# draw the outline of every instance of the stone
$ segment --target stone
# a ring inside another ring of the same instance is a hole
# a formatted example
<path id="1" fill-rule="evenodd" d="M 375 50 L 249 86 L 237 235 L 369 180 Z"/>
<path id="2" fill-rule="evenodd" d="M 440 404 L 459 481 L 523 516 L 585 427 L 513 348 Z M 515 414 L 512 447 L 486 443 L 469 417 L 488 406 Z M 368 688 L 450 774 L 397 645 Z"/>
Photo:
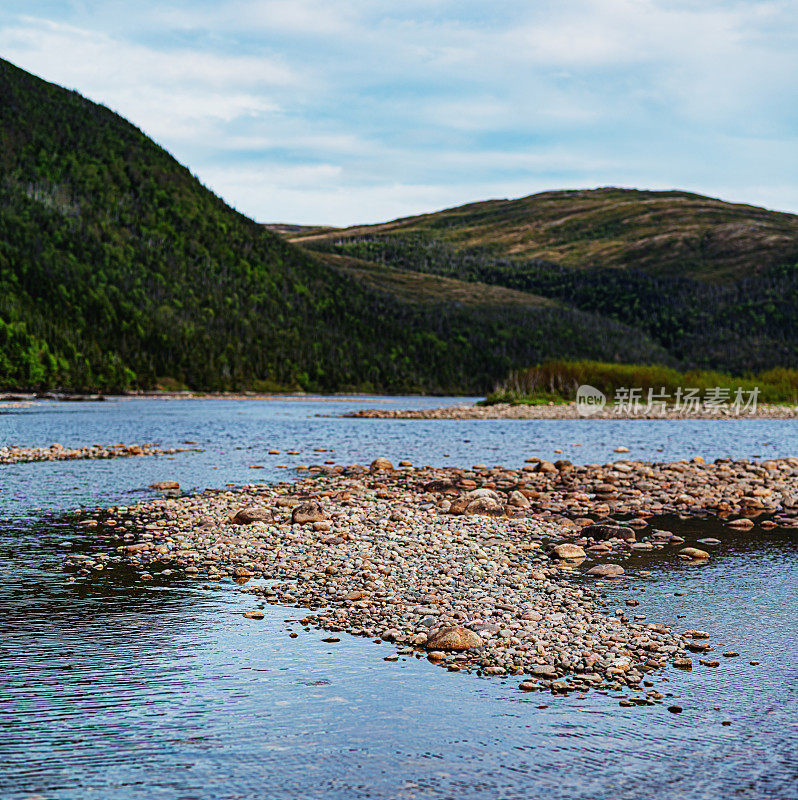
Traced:
<path id="1" fill-rule="evenodd" d="M 754 523 L 750 519 L 746 518 L 740 518 L 731 520 L 726 523 L 728 527 L 744 530 L 754 528 Z"/>
<path id="2" fill-rule="evenodd" d="M 500 502 L 488 496 L 482 496 L 471 500 L 466 507 L 464 513 L 469 515 L 504 516 L 504 509 Z"/>
<path id="3" fill-rule="evenodd" d="M 473 631 L 462 627 L 456 626 L 452 627 L 443 628 L 429 636 L 425 644 L 426 649 L 434 651 L 439 650 L 461 651 L 484 646 L 484 640 Z"/>
<path id="4" fill-rule="evenodd" d="M 258 609 L 250 610 L 243 613 L 245 618 L 252 619 L 263 619 L 265 615 L 264 616 L 264 612 Z"/>
<path id="5" fill-rule="evenodd" d="M 170 480 L 163 480 L 151 484 L 149 488 L 157 490 L 177 490 L 180 488 L 180 484 L 176 481 Z"/>
<path id="6" fill-rule="evenodd" d="M 626 572 L 621 565 L 607 563 L 594 566 L 587 570 L 585 574 L 590 576 L 603 578 L 606 577 L 614 577 L 622 575 Z"/>
<path id="7" fill-rule="evenodd" d="M 232 519 L 233 523 L 239 525 L 251 524 L 255 522 L 266 522 L 270 523 L 274 521 L 273 515 L 270 509 L 259 507 L 248 507 L 238 511 Z"/>
<path id="8" fill-rule="evenodd" d="M 511 506 L 519 508 L 529 508 L 531 503 L 520 491 L 516 490 L 510 494 L 508 502 Z"/>
<path id="9" fill-rule="evenodd" d="M 386 458 L 382 457 L 378 457 L 371 462 L 369 469 L 371 473 L 382 471 L 392 471 L 394 468 L 392 463 Z"/>
<path id="10" fill-rule="evenodd" d="M 679 554 L 686 556 L 691 559 L 700 560 L 704 560 L 710 557 L 709 553 L 703 550 L 691 547 L 686 547 L 679 550 Z"/>
<path id="11" fill-rule="evenodd" d="M 301 503 L 293 508 L 291 518 L 293 524 L 305 524 L 325 521 L 329 518 L 317 501 L 309 501 Z"/>
<path id="12" fill-rule="evenodd" d="M 605 524 L 593 524 L 582 527 L 581 532 L 583 536 L 592 538 L 601 541 L 614 538 L 621 539 L 625 541 L 636 541 L 636 536 L 635 532 L 631 527 L 625 526 Z"/>
<path id="13" fill-rule="evenodd" d="M 584 558 L 586 557 L 586 553 L 580 546 L 569 543 L 563 543 L 555 546 L 552 550 L 553 557 L 563 560 L 572 560 Z"/>
<path id="14" fill-rule="evenodd" d="M 557 671 L 552 665 L 531 665 L 530 671 L 534 676 L 544 678 L 557 678 Z"/>

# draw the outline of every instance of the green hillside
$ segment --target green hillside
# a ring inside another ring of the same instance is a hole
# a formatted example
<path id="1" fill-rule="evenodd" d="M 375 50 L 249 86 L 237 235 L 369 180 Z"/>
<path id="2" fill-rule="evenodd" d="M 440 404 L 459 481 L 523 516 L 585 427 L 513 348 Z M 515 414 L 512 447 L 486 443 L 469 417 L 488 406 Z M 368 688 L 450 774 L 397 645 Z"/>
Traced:
<path id="1" fill-rule="evenodd" d="M 384 224 L 294 235 L 292 241 L 317 250 L 371 261 L 390 267 L 513 289 L 626 324 L 666 349 L 675 363 L 686 368 L 716 369 L 737 374 L 798 365 L 798 216 L 727 203 L 681 192 L 646 192 L 612 189 L 550 192 L 514 201 L 491 201 Z"/>
<path id="2" fill-rule="evenodd" d="M 551 191 L 513 200 L 492 200 L 377 225 L 359 226 L 338 230 L 301 231 L 293 233 L 295 241 L 381 236 L 424 237 L 448 244 L 457 251 L 481 249 L 492 256 L 524 260 L 543 260 L 574 268 L 605 267 L 640 269 L 656 276 L 675 276 L 714 280 L 724 280 L 745 277 L 767 269 L 798 262 L 798 216 L 727 202 L 682 191 L 643 191 L 613 188 Z"/>
<path id="3" fill-rule="evenodd" d="M 133 125 L 103 107 L 0 61 L 0 387 L 115 390 L 177 383 L 200 389 L 300 387 L 309 390 L 407 390 L 483 392 L 510 370 L 547 357 L 669 362 L 669 353 L 636 330 L 590 312 L 494 290 L 490 303 L 472 302 L 473 286 L 457 287 L 457 279 L 435 283 L 372 267 L 367 275 L 291 245 L 275 233 L 234 211 Z"/>

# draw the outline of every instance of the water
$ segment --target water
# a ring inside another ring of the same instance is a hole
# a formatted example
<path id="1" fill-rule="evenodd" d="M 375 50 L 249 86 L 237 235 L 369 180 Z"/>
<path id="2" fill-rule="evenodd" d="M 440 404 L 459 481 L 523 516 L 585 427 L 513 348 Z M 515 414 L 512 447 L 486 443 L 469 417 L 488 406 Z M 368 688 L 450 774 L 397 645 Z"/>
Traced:
<path id="1" fill-rule="evenodd" d="M 519 464 L 530 455 L 589 463 L 612 461 L 616 445 L 630 447 L 629 457 L 664 461 L 690 456 L 772 457 L 798 454 L 798 423 L 778 421 L 423 421 L 338 419 L 332 414 L 377 403 L 377 399 L 344 401 L 130 400 L 100 404 L 49 404 L 0 409 L 0 441 L 32 445 L 158 441 L 168 447 L 195 440 L 206 452 L 157 457 L 2 466 L 0 470 L 0 552 L 4 565 L 0 599 L 0 798 L 45 798 L 441 798 L 797 798 L 798 792 L 798 548 L 794 531 L 734 533 L 708 522 L 663 520 L 691 540 L 714 535 L 723 540 L 706 566 L 690 566 L 662 553 L 642 554 L 632 563 L 653 573 L 647 578 L 633 577 L 607 590 L 613 605 L 635 596 L 649 619 L 710 631 L 721 668 L 668 673 L 655 687 L 672 695 L 662 707 L 622 709 L 615 694 L 562 697 L 517 692 L 515 679 L 505 681 L 445 672 L 411 656 L 392 664 L 381 659 L 393 648 L 343 634 L 338 644 L 324 644 L 322 631 L 302 631 L 297 609 L 267 606 L 265 620 L 254 622 L 240 616 L 253 602 L 229 583 L 211 587 L 174 576 L 144 583 L 120 568 L 87 585 L 67 584 L 57 566 L 65 552 L 103 549 L 95 534 L 73 528 L 62 512 L 77 506 L 127 503 L 152 494 L 145 488 L 156 479 L 175 478 L 186 488 L 292 479 L 295 464 L 368 462 L 376 455 L 428 464 Z M 442 399 L 382 398 L 386 406 L 439 405 Z M 665 710 L 672 703 L 685 708 L 679 716 Z M 723 659 L 725 649 L 740 651 L 740 658 Z"/>

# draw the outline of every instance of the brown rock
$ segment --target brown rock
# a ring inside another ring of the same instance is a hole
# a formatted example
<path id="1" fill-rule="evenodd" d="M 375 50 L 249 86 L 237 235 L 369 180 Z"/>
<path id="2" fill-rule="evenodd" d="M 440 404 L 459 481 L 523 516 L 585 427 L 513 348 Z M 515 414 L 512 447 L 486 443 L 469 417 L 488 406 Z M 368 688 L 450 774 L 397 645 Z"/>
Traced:
<path id="1" fill-rule="evenodd" d="M 578 559 L 586 557 L 586 553 L 580 546 L 568 543 L 564 543 L 554 547 L 552 551 L 553 556 L 559 559 L 568 560 Z"/>
<path id="2" fill-rule="evenodd" d="M 595 577 L 614 577 L 622 575 L 626 572 L 622 566 L 615 564 L 608 563 L 594 566 L 587 570 L 585 574 Z"/>
<path id="3" fill-rule="evenodd" d="M 434 651 L 449 650 L 460 651 L 484 646 L 484 640 L 474 632 L 466 628 L 460 627 L 447 627 L 440 630 L 428 637 L 425 645 L 426 649 Z"/>
<path id="4" fill-rule="evenodd" d="M 509 497 L 509 505 L 520 508 L 527 508 L 531 505 L 530 502 L 524 494 L 517 490 L 511 493 Z"/>
<path id="5" fill-rule="evenodd" d="M 369 469 L 372 473 L 380 471 L 390 471 L 394 468 L 392 463 L 387 459 L 383 457 L 378 457 L 371 463 Z"/>
<path id="6" fill-rule="evenodd" d="M 320 522 L 328 519 L 326 514 L 318 502 L 312 501 L 299 504 L 292 510 L 292 523 L 297 524 L 302 524 Z"/>
<path id="7" fill-rule="evenodd" d="M 159 490 L 176 490 L 180 488 L 180 484 L 176 481 L 170 480 L 163 480 L 151 484 L 149 488 Z"/>
<path id="8" fill-rule="evenodd" d="M 709 553 L 703 550 L 697 548 L 689 547 L 679 549 L 679 553 L 688 557 L 692 559 L 700 560 L 704 560 L 710 558 Z"/>
<path id="9" fill-rule="evenodd" d="M 469 515 L 477 515 L 500 516 L 504 514 L 504 509 L 499 501 L 488 496 L 482 496 L 474 499 L 469 502 L 465 509 L 465 513 Z"/>
<path id="10" fill-rule="evenodd" d="M 274 522 L 273 514 L 270 509 L 259 507 L 248 507 L 238 511 L 232 519 L 233 523 L 239 525 L 251 524 L 255 522 Z"/>

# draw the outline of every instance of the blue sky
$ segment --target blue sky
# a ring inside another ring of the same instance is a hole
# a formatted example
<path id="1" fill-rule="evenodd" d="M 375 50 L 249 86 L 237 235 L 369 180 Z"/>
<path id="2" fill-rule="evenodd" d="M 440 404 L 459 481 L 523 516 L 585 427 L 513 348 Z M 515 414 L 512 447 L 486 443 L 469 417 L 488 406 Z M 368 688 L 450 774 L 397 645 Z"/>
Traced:
<path id="1" fill-rule="evenodd" d="M 261 221 L 337 224 L 375 222 L 493 197 L 515 197 L 549 189 L 610 185 L 646 188 L 679 188 L 798 213 L 798 2 L 794 0 L 702 0 L 544 0 L 472 2 L 468 0 L 217 0 L 213 2 L 82 0 L 51 2 L 4 0 L 0 9 L 0 55 L 21 67 L 103 103 L 140 126 L 233 206 Z"/>

